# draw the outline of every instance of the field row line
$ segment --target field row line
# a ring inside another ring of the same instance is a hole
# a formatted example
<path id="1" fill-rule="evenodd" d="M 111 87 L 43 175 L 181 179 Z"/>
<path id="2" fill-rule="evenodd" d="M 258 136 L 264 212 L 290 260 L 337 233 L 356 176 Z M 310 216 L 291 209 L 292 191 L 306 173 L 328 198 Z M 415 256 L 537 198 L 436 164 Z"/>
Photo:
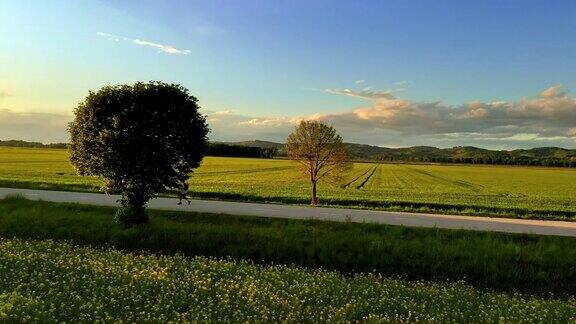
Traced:
<path id="1" fill-rule="evenodd" d="M 378 165 L 373 168 L 371 172 L 363 182 L 358 186 L 357 185 L 357 189 L 362 189 L 365 185 L 372 177 L 376 171 L 378 167 L 380 167 L 379 163 Z"/>
<path id="2" fill-rule="evenodd" d="M 352 180 L 347 183 L 346 184 L 341 187 L 343 188 L 347 188 L 352 184 L 371 171 L 371 169 L 369 168 L 367 168 L 366 171 L 363 172 Z"/>

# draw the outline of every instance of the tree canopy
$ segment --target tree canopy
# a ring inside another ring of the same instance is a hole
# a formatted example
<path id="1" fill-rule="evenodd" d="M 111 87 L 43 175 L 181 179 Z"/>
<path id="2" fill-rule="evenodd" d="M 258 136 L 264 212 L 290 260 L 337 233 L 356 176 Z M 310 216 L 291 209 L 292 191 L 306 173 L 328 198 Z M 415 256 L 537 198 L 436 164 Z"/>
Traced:
<path id="1" fill-rule="evenodd" d="M 352 165 L 349 154 L 343 142 L 342 138 L 333 127 L 318 121 L 302 121 L 290 135 L 287 139 L 286 150 L 289 158 L 297 162 L 300 169 L 310 179 L 312 187 L 311 198 L 311 205 L 318 205 L 317 190 L 317 183 L 320 179 L 327 178 L 338 178 L 344 173 L 350 169 Z"/>
<path id="2" fill-rule="evenodd" d="M 126 226 L 147 222 L 147 217 L 144 210 L 147 203 L 153 196 L 170 188 L 179 188 L 188 178 L 191 172 L 199 166 L 208 146 L 207 137 L 209 130 L 204 116 L 199 113 L 198 100 L 180 85 L 152 82 L 145 83 L 139 82 L 132 85 L 107 86 L 95 92 L 91 92 L 75 110 L 75 120 L 69 125 L 70 139 L 70 160 L 80 175 L 101 176 L 110 188 L 122 192 L 121 204 L 127 209 L 117 215 Z"/>

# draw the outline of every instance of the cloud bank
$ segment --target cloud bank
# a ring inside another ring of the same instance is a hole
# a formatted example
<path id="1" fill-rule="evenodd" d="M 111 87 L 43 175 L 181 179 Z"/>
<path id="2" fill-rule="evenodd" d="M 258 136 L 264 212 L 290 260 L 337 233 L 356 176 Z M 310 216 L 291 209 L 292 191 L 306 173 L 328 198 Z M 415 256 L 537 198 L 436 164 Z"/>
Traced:
<path id="1" fill-rule="evenodd" d="M 4 140 L 13 139 L 32 141 L 37 141 L 47 143 L 66 142 L 68 138 L 67 133 L 67 125 L 72 120 L 71 116 L 43 113 L 17 112 L 5 109 L 0 109 L 0 139 Z"/>
<path id="2" fill-rule="evenodd" d="M 456 107 L 445 105 L 439 102 L 413 102 L 408 100 L 382 96 L 374 96 L 375 100 L 371 106 L 357 109 L 347 113 L 321 115 L 320 119 L 357 130 L 379 128 L 396 131 L 402 134 L 434 135 L 441 134 L 466 133 L 477 133 L 488 134 L 499 137 L 511 136 L 520 133 L 533 133 L 544 137 L 557 136 L 571 136 L 575 133 L 576 121 L 576 100 L 561 90 L 561 86 L 555 86 L 542 91 L 535 99 L 523 99 L 517 102 L 472 102 Z"/>
<path id="3" fill-rule="evenodd" d="M 531 147 L 553 145 L 568 147 L 576 147 L 576 100 L 570 96 L 559 86 L 553 86 L 543 91 L 535 97 L 514 102 L 472 102 L 457 106 L 451 106 L 438 102 L 418 102 L 397 98 L 389 91 L 362 90 L 358 91 L 347 89 L 325 91 L 329 93 L 371 100 L 373 104 L 347 112 L 320 114 L 292 117 L 263 117 L 257 118 L 229 113 L 225 115 L 209 114 L 221 125 L 234 125 L 234 129 L 239 135 L 245 131 L 251 134 L 276 134 L 273 139 L 282 139 L 302 119 L 320 120 L 332 124 L 342 133 L 346 140 L 387 146 L 422 145 L 450 146 L 455 145 L 476 145 L 497 148 Z"/>
<path id="4" fill-rule="evenodd" d="M 159 50 L 159 52 L 170 54 L 181 55 L 187 55 L 191 53 L 191 51 L 186 49 L 180 49 L 173 47 L 175 46 L 161 44 L 145 40 L 137 39 L 132 39 L 125 37 L 107 33 L 101 32 L 97 32 L 96 35 L 103 38 L 107 39 L 107 40 L 116 42 L 125 41 L 130 42 L 136 45 L 150 47 L 154 48 Z"/>
<path id="5" fill-rule="evenodd" d="M 301 120 L 320 120 L 334 125 L 343 136 L 346 141 L 392 147 L 422 145 L 445 147 L 468 145 L 497 149 L 506 149 L 554 146 L 576 148 L 576 100 L 559 86 L 553 86 L 532 97 L 516 101 L 472 102 L 457 106 L 452 106 L 437 102 L 421 102 L 398 98 L 392 95 L 377 95 L 387 91 L 375 91 L 376 95 L 372 95 L 363 90 L 354 92 L 358 98 L 369 101 L 366 105 L 346 112 L 315 114 L 300 116 L 250 116 L 231 110 L 203 110 L 212 131 L 210 135 L 211 140 L 234 141 L 254 139 L 283 141 Z M 0 139 L 20 139 L 47 142 L 59 142 L 67 140 L 66 126 L 73 116 L 38 113 L 20 113 L 0 108 Z M 348 92 L 342 93 L 334 91 L 329 93 L 349 96 Z"/>

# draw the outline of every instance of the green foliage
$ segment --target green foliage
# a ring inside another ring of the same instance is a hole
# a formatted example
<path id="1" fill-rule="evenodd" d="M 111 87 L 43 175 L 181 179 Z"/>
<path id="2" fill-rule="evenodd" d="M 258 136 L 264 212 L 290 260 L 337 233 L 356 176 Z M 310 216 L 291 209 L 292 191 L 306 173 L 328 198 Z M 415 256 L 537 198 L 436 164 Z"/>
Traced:
<path id="1" fill-rule="evenodd" d="M 340 183 L 327 183 L 319 188 L 323 205 L 383 209 L 397 211 L 426 212 L 505 217 L 518 217 L 565 220 L 574 218 L 576 214 L 576 192 L 573 185 L 576 180 L 576 170 L 563 168 L 522 167 L 471 165 L 427 165 L 354 163 L 354 167 Z M 192 196 L 202 198 L 304 204 L 309 203 L 310 187 L 309 180 L 299 177 L 291 162 L 286 160 L 206 157 L 199 168 L 194 172 L 190 186 Z M 68 190 L 98 191 L 102 185 L 102 181 L 95 177 L 78 176 L 70 164 L 66 150 L 13 148 L 0 148 L 0 186 Z"/>
<path id="2" fill-rule="evenodd" d="M 337 270 L 343 273 L 376 272 L 386 276 L 399 276 L 409 279 L 441 281 L 461 281 L 483 290 L 516 291 L 547 296 L 576 295 L 576 238 L 517 235 L 469 231 L 398 227 L 381 225 L 274 219 L 207 214 L 151 211 L 150 225 L 126 230 L 113 223 L 114 209 L 110 208 L 9 199 L 0 201 L 0 237 L 41 240 L 52 239 L 97 246 L 111 246 L 126 250 L 184 254 L 190 256 L 231 257 L 235 259 L 246 259 L 265 264 L 294 264 L 307 267 Z"/>
<path id="3" fill-rule="evenodd" d="M 208 129 L 204 117 L 198 111 L 197 99 L 189 94 L 182 86 L 157 82 L 130 85 L 108 86 L 96 92 L 91 92 L 75 111 L 75 119 L 70 125 L 70 160 L 80 174 L 98 176 L 106 180 L 108 187 L 119 190 L 122 194 L 122 205 L 132 209 L 131 214 L 125 214 L 126 225 L 142 223 L 147 220 L 144 210 L 147 201 L 156 194 L 164 192 L 168 188 L 178 188 L 193 170 L 198 167 L 207 149 L 207 137 Z"/>

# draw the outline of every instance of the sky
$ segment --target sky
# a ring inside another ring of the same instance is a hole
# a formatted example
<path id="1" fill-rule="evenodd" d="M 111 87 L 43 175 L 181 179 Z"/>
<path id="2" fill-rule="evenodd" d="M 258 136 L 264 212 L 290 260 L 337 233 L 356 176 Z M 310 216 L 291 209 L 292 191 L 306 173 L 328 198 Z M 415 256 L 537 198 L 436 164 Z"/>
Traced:
<path id="1" fill-rule="evenodd" d="M 496 149 L 507 149 L 552 146 L 576 148 L 576 96 L 571 91 L 576 89 L 576 1 L 493 0 L 473 1 L 426 0 L 355 1 L 329 0 L 233 0 L 179 1 L 81 0 L 77 1 L 41 0 L 20 1 L 0 0 L 0 139 L 20 139 L 47 142 L 67 142 L 66 124 L 73 119 L 73 110 L 88 93 L 104 86 L 154 80 L 181 84 L 197 97 L 211 128 L 210 139 L 215 141 L 260 140 L 283 141 L 299 121 L 307 119 L 321 120 L 334 126 L 346 141 L 390 147 L 425 145 L 444 147 L 467 145 Z"/>

